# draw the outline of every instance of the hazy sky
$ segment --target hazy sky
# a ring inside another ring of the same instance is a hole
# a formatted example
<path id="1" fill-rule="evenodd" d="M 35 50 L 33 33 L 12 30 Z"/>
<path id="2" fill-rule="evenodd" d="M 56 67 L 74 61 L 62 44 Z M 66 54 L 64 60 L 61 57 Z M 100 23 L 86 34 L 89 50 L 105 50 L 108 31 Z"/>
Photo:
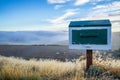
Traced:
<path id="1" fill-rule="evenodd" d="M 112 31 L 120 31 L 120 0 L 0 0 L 0 31 L 13 31 L 30 30 L 34 31 L 35 30 L 58 31 L 64 30 L 64 31 L 68 30 L 68 26 L 70 21 L 75 20 L 86 20 L 104 19 L 110 19 L 112 22 Z"/>

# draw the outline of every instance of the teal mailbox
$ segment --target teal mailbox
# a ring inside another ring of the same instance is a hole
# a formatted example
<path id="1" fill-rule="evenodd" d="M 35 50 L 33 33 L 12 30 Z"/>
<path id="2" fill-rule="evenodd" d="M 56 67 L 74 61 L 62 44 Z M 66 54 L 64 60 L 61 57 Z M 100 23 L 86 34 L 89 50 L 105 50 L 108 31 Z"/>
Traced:
<path id="1" fill-rule="evenodd" d="M 89 20 L 87 21 L 71 21 L 69 25 L 69 48 L 72 49 L 79 49 L 94 50 L 110 50 L 111 48 L 111 24 L 109 20 Z"/>

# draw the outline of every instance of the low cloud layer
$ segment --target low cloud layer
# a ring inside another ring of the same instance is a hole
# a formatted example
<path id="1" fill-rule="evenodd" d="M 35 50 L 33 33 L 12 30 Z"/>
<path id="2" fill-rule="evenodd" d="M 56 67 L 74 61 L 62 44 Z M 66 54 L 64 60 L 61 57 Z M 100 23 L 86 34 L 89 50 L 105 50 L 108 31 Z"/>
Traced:
<path id="1" fill-rule="evenodd" d="M 8 32 L 1 31 L 3 32 L 0 32 L 0 36 L 1 36 L 0 40 L 0 44 L 59 44 L 60 41 L 60 44 L 63 40 L 64 41 L 68 40 L 68 33 L 66 32 L 57 32 L 43 31 L 25 31 L 11 32 L 6 31 Z"/>

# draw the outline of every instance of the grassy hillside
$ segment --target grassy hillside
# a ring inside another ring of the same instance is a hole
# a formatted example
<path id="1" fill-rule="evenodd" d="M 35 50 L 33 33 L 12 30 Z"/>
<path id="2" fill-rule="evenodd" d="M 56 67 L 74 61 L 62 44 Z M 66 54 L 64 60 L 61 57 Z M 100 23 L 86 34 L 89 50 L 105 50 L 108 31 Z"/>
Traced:
<path id="1" fill-rule="evenodd" d="M 0 80 L 119 80 L 120 78 L 120 60 L 116 60 L 110 59 L 109 58 L 104 60 L 94 58 L 94 65 L 90 68 L 88 72 L 85 72 L 85 58 L 82 57 L 82 58 L 75 60 L 77 61 L 71 62 L 62 62 L 55 60 L 41 60 L 43 59 L 38 60 L 34 59 L 26 60 L 18 58 L 10 57 L 6 57 L 0 56 Z"/>

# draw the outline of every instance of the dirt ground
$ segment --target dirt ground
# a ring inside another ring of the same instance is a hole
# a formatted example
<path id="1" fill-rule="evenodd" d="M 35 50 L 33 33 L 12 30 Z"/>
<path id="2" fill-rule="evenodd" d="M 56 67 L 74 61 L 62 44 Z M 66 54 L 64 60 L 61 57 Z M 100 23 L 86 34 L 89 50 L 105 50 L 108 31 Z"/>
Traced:
<path id="1" fill-rule="evenodd" d="M 0 45 L 0 55 L 7 56 L 12 56 L 26 58 L 26 59 L 33 58 L 38 58 L 36 59 L 43 58 L 52 58 L 50 59 L 63 58 L 72 59 L 77 58 L 82 54 L 86 53 L 85 52 L 80 50 L 70 50 L 68 46 L 66 45 Z"/>

